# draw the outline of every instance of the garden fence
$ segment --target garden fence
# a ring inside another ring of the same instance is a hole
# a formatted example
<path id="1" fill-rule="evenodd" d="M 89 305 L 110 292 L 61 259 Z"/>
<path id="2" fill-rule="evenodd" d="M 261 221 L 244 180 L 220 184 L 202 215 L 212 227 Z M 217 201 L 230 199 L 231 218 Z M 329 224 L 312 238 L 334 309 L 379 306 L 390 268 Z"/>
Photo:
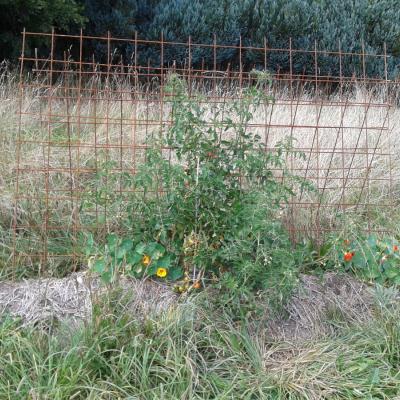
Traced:
<path id="1" fill-rule="evenodd" d="M 292 174 L 304 178 L 314 185 L 316 190 L 296 192 L 282 208 L 282 216 L 294 238 L 309 236 L 320 238 L 328 232 L 342 229 L 348 215 L 355 212 L 361 212 L 366 222 L 365 229 L 372 231 L 384 230 L 378 225 L 369 221 L 376 209 L 393 207 L 392 146 L 390 123 L 392 83 L 387 76 L 387 55 L 384 45 L 380 54 L 342 52 L 339 43 L 337 51 L 324 51 L 316 43 L 314 49 L 294 49 L 289 41 L 287 48 L 271 49 L 266 39 L 263 47 L 245 47 L 240 38 L 235 46 L 220 44 L 215 36 L 209 44 L 193 43 L 190 37 L 186 43 L 167 42 L 161 34 L 159 41 L 146 41 L 139 38 L 90 37 L 83 34 L 33 33 L 24 31 L 20 61 L 19 126 L 16 141 L 14 232 L 14 261 L 26 265 L 40 265 L 44 270 L 50 260 L 71 261 L 77 267 L 81 257 L 79 235 L 83 232 L 102 232 L 121 228 L 127 210 L 124 203 L 130 194 L 122 179 L 136 172 L 141 163 L 146 162 L 145 151 L 150 136 L 164 132 L 171 122 L 168 94 L 164 89 L 169 76 L 174 73 L 186 81 L 190 96 L 198 96 L 198 102 L 205 107 L 226 103 L 241 96 L 242 89 L 254 84 L 254 70 L 268 71 L 270 82 L 267 89 L 273 100 L 260 106 L 249 126 L 263 137 L 266 151 L 275 151 L 275 145 L 287 136 L 293 144 L 285 158 Z M 343 74 L 344 66 L 350 58 L 358 61 L 359 68 L 350 76 Z M 50 44 L 50 54 L 44 54 L 30 45 L 33 38 L 37 43 L 44 40 Z M 286 60 L 287 70 L 269 69 L 269 62 L 272 58 Z M 224 52 L 236 53 L 237 65 L 224 63 Z M 29 224 L 20 215 L 28 207 L 36 216 Z M 381 65 L 374 76 L 366 75 L 370 61 Z M 131 57 L 128 61 L 119 54 L 122 47 L 131 51 Z M 308 67 L 300 74 L 295 66 L 306 59 Z M 173 149 L 165 146 L 165 157 L 174 162 Z M 107 58 L 95 56 L 98 47 L 106 50 Z M 286 179 L 282 171 L 275 170 L 276 179 Z M 246 55 L 251 52 L 254 63 L 248 65 Z M 199 61 L 192 63 L 194 53 Z"/>

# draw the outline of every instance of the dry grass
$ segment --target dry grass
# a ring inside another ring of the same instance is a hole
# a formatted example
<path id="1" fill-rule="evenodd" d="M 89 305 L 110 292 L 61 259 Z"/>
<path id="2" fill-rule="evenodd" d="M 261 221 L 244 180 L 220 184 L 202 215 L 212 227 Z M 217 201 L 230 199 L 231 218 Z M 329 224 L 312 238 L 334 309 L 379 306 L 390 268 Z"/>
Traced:
<path id="1" fill-rule="evenodd" d="M 21 320 L 24 326 L 38 326 L 50 328 L 60 324 L 65 324 L 78 330 L 84 323 L 88 323 L 92 317 L 93 306 L 101 298 L 107 295 L 109 288 L 100 282 L 99 278 L 93 276 L 88 272 L 72 274 L 66 278 L 58 279 L 53 278 L 28 280 L 20 282 L 0 282 L 0 317 L 5 314 Z M 133 318 L 144 319 L 151 315 L 155 316 L 175 304 L 177 297 L 170 288 L 154 281 L 145 280 L 141 281 L 122 277 L 118 285 L 122 299 L 130 298 L 124 305 L 125 311 L 131 313 Z"/>
<path id="2" fill-rule="evenodd" d="M 305 192 L 298 196 L 301 202 L 320 202 L 322 206 L 318 210 L 318 218 L 315 208 L 293 207 L 289 213 L 291 226 L 310 233 L 320 219 L 323 225 L 341 229 L 342 225 L 338 218 L 339 207 L 329 206 L 342 203 L 354 204 L 359 201 L 370 204 L 366 215 L 363 207 L 348 207 L 347 218 L 356 219 L 356 211 L 364 217 L 358 220 L 365 226 L 368 218 L 369 227 L 390 228 L 390 222 L 394 227 L 397 222 L 387 205 L 389 201 L 389 179 L 393 182 L 393 195 L 397 195 L 400 170 L 400 154 L 396 138 L 400 117 L 400 110 L 393 107 L 387 115 L 387 108 L 374 106 L 383 101 L 383 92 L 376 89 L 367 92 L 359 87 L 349 95 L 348 106 L 335 105 L 339 97 L 332 97 L 320 107 L 317 103 L 312 101 L 312 94 L 304 92 L 299 94 L 295 101 L 289 101 L 288 90 L 281 89 L 274 95 L 279 103 L 260 107 L 254 114 L 253 124 L 280 124 L 288 127 L 253 128 L 267 141 L 269 147 L 288 137 L 293 137 L 295 147 L 306 150 L 305 159 L 288 155 L 287 164 L 295 169 L 297 175 L 304 177 L 320 188 L 319 193 Z M 60 146 L 53 146 L 48 154 L 48 147 L 39 143 L 26 143 L 21 146 L 20 168 L 35 168 L 46 167 L 65 168 L 67 172 L 51 173 L 49 177 L 50 196 L 60 194 L 57 190 L 71 190 L 81 198 L 76 201 L 50 201 L 49 225 L 64 227 L 56 236 L 65 236 L 49 244 L 49 250 L 61 253 L 70 251 L 67 242 L 71 242 L 68 232 L 73 232 L 74 214 L 86 193 L 93 189 L 93 174 L 77 174 L 71 179 L 68 169 L 100 167 L 105 160 L 115 160 L 117 167 L 132 171 L 143 161 L 143 150 L 137 150 L 134 157 L 130 148 L 121 153 L 118 146 L 121 142 L 127 145 L 144 145 L 149 137 L 160 132 L 160 112 L 156 103 L 150 99 L 146 102 L 136 103 L 130 101 L 122 102 L 115 98 L 107 99 L 105 93 L 100 91 L 97 96 L 104 99 L 94 103 L 83 98 L 80 102 L 72 101 L 67 105 L 65 101 L 54 99 L 51 105 L 53 114 L 69 114 L 72 118 L 97 118 L 96 130 L 93 125 L 71 124 L 69 130 L 64 118 L 53 118 L 51 139 Z M 11 244 L 10 231 L 14 209 L 13 193 L 15 185 L 16 151 L 15 139 L 18 135 L 19 117 L 18 113 L 19 105 L 17 81 L 16 75 L 4 69 L 0 76 L 0 139 L 2 156 L 0 160 L 0 219 L 3 253 L 3 264 L 8 264 Z M 41 226 L 45 218 L 45 175 L 36 173 L 21 173 L 19 177 L 19 194 L 36 196 L 42 200 L 19 200 L 17 210 L 18 224 L 37 225 L 39 229 L 27 231 L 21 239 L 22 254 L 34 252 L 43 246 Z M 43 89 L 33 87 L 24 91 L 22 101 L 22 112 L 30 114 L 21 116 L 21 138 L 28 141 L 47 140 L 48 124 L 40 120 L 44 118 L 49 104 L 39 97 L 44 95 Z M 79 224 L 93 223 L 93 209 L 79 213 Z M 95 134 L 98 148 L 80 146 L 78 151 L 75 146 L 70 150 L 67 145 L 69 140 L 95 144 Z M 353 126 L 342 130 L 305 128 L 318 122 L 319 126 Z M 367 136 L 360 126 L 381 127 L 389 124 L 389 131 L 369 130 Z M 132 125 L 135 121 L 150 119 L 156 122 L 156 126 Z M 123 211 L 119 206 L 118 213 L 108 220 L 111 224 L 118 224 L 118 217 L 123 218 Z M 352 149 L 357 148 L 359 153 L 368 148 L 377 150 L 375 154 L 352 154 Z M 94 78 L 86 85 L 101 89 L 101 85 Z M 100 148 L 107 143 L 114 144 L 115 148 L 104 151 Z M 20 262 L 35 268 L 28 258 L 23 257 Z M 121 85 L 127 91 L 127 82 L 115 81 L 114 85 Z M 321 152 L 308 153 L 307 149 L 316 148 L 317 144 Z M 65 260 L 60 259 L 53 269 L 61 268 Z M 63 89 L 55 89 L 54 94 L 64 95 Z M 164 119 L 168 119 L 168 107 L 164 107 Z M 120 125 L 121 117 L 126 119 L 127 125 Z M 118 122 L 107 125 L 107 120 Z M 166 151 L 166 157 L 174 157 Z M 114 189 L 118 190 L 118 179 Z M 224 93 L 232 94 L 234 89 Z"/>
<path id="3" fill-rule="evenodd" d="M 267 303 L 265 308 L 268 336 L 272 339 L 279 341 L 302 342 L 328 336 L 334 334 L 340 324 L 356 323 L 360 324 L 371 320 L 373 316 L 374 302 L 373 291 L 367 286 L 347 275 L 329 273 L 320 279 L 307 275 L 301 275 L 300 285 L 285 308 L 287 315 L 283 318 L 271 319 Z M 38 326 L 50 328 L 60 324 L 66 324 L 77 329 L 91 320 L 93 307 L 103 297 L 107 297 L 109 289 L 100 282 L 98 278 L 87 272 L 81 272 L 59 279 L 53 278 L 28 280 L 20 282 L 0 282 L 0 316 L 6 314 L 21 320 L 24 326 Z M 119 291 L 121 300 L 124 304 L 124 309 L 133 319 L 144 320 L 150 316 L 154 317 L 165 311 L 171 312 L 178 307 L 178 297 L 168 285 L 149 280 L 142 281 L 123 277 L 118 283 L 113 285 L 113 289 Z M 192 299 L 183 297 L 179 303 L 183 304 L 190 303 Z M 210 291 L 209 296 L 215 295 Z"/>

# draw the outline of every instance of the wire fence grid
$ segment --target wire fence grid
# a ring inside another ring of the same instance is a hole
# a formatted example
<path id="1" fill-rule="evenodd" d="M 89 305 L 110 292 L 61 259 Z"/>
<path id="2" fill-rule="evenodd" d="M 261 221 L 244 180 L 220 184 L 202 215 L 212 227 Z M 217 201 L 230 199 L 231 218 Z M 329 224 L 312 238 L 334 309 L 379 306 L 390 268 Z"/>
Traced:
<path id="1" fill-rule="evenodd" d="M 306 50 L 292 48 L 291 42 L 283 49 L 260 47 L 233 46 L 218 44 L 215 36 L 212 44 L 178 43 L 164 41 L 162 34 L 159 41 L 114 38 L 109 34 L 103 37 L 51 33 L 24 32 L 20 61 L 19 126 L 16 142 L 16 175 L 14 221 L 14 261 L 45 268 L 51 259 L 69 260 L 77 267 L 80 259 L 78 237 L 81 232 L 105 232 L 122 226 L 130 190 L 124 184 L 122 177 L 132 175 L 145 160 L 148 138 L 166 130 L 171 123 L 170 109 L 164 89 L 169 75 L 173 72 L 186 81 L 191 95 L 202 94 L 198 101 L 205 107 L 226 103 L 240 97 L 243 89 L 254 84 L 252 69 L 267 70 L 272 81 L 269 90 L 274 101 L 259 107 L 248 127 L 263 136 L 266 151 L 274 151 L 276 143 L 288 136 L 295 145 L 286 159 L 292 173 L 310 181 L 318 191 L 311 193 L 301 192 L 291 198 L 284 210 L 286 224 L 294 237 L 311 236 L 318 238 L 329 232 L 342 229 L 344 219 L 337 216 L 361 210 L 367 221 L 376 209 L 393 207 L 392 151 L 390 121 L 393 82 L 388 79 L 386 48 L 381 54 L 349 53 L 341 51 L 325 51 L 317 48 Z M 51 53 L 43 55 L 26 50 L 27 38 L 48 39 Z M 288 61 L 289 68 L 270 70 L 269 61 L 271 54 L 279 54 Z M 227 50 L 237 52 L 237 65 L 219 63 L 219 53 Z M 344 65 L 350 57 L 358 59 L 360 68 L 348 77 L 344 73 Z M 381 76 L 367 76 L 368 62 L 382 63 Z M 132 58 L 128 61 L 120 57 L 118 49 L 121 45 L 132 47 Z M 301 75 L 293 67 L 299 58 L 308 60 L 308 66 Z M 36 212 L 37 218 L 27 222 L 20 214 L 28 207 Z M 180 59 L 165 62 L 165 54 L 172 49 L 179 49 Z M 106 49 L 106 60 L 91 53 L 96 43 Z M 206 50 L 207 59 L 192 64 L 193 53 Z M 250 65 L 242 60 L 249 51 L 260 61 Z M 334 63 L 336 73 L 328 74 L 320 66 Z M 367 231 L 384 231 L 383 227 L 366 222 Z M 144 63 L 139 52 L 156 54 Z M 165 157 L 173 161 L 173 149 L 165 147 Z M 276 178 L 282 178 L 282 171 L 276 170 Z M 305 156 L 300 159 L 295 156 L 298 151 Z"/>

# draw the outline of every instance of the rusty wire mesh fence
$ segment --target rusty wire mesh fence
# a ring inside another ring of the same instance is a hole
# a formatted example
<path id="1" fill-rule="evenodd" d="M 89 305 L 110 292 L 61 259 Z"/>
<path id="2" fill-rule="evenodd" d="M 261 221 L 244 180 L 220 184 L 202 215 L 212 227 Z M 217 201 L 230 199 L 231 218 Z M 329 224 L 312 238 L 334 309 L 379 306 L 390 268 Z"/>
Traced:
<path id="1" fill-rule="evenodd" d="M 293 196 L 284 210 L 286 224 L 293 235 L 321 237 L 324 233 L 341 229 L 344 219 L 338 217 L 361 209 L 366 221 L 375 209 L 392 207 L 392 157 L 389 119 L 391 106 L 389 99 L 390 83 L 387 74 L 385 49 L 378 55 L 332 51 L 293 49 L 290 42 L 285 49 L 269 49 L 266 41 L 263 47 L 229 46 L 218 44 L 215 37 L 213 44 L 171 43 L 163 40 L 153 41 L 104 37 L 72 36 L 24 32 L 21 57 L 19 127 L 17 139 L 14 232 L 14 261 L 26 265 L 37 265 L 44 270 L 49 262 L 79 264 L 80 253 L 78 239 L 80 232 L 94 231 L 98 234 L 123 227 L 124 217 L 129 210 L 124 205 L 131 189 L 124 184 L 124 177 L 135 174 L 139 165 L 145 162 L 145 150 L 152 135 L 163 133 L 172 122 L 164 88 L 169 75 L 173 72 L 186 81 L 191 97 L 200 94 L 198 101 L 207 107 L 217 104 L 222 106 L 235 98 L 240 98 L 243 89 L 255 83 L 250 72 L 254 68 L 269 72 L 271 82 L 267 89 L 274 100 L 260 106 L 248 127 L 263 136 L 266 151 L 274 151 L 276 143 L 287 137 L 293 139 L 294 146 L 286 160 L 293 174 L 308 179 L 317 190 L 309 192 L 302 191 Z M 27 53 L 25 43 L 31 37 L 49 40 L 51 54 Z M 218 54 L 227 50 L 237 52 L 237 65 L 219 65 Z M 275 53 L 285 58 L 289 67 L 284 70 L 270 70 L 269 59 Z M 349 76 L 343 73 L 348 58 L 359 59 L 360 69 Z M 93 49 L 93 42 L 106 48 L 107 59 L 98 59 L 86 49 Z M 370 60 L 381 62 L 381 74 L 373 77 L 366 75 Z M 117 47 L 122 45 L 130 46 L 133 54 L 129 62 L 118 55 Z M 180 59 L 169 63 L 164 61 L 164 54 L 171 49 L 179 49 Z M 295 73 L 293 67 L 299 57 L 307 60 L 308 68 L 301 74 Z M 206 62 L 194 64 L 191 57 L 201 49 L 206 53 Z M 251 52 L 260 61 L 252 66 L 243 62 L 246 52 Z M 140 53 L 150 50 L 158 56 L 143 63 Z M 326 74 L 320 65 L 335 65 L 336 74 Z M 173 149 L 165 147 L 165 157 L 173 162 Z M 366 223 L 368 230 L 383 230 L 380 226 Z M 21 217 L 25 209 L 30 209 L 31 220 Z M 276 178 L 283 179 L 281 171 L 276 170 Z M 299 150 L 304 157 L 294 156 Z"/>

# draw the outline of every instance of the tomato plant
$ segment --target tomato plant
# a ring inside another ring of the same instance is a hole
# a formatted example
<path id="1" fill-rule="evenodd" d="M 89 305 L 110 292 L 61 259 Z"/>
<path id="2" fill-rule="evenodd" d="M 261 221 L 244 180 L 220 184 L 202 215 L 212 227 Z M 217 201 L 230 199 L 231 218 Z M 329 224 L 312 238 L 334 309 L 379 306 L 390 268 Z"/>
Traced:
<path id="1" fill-rule="evenodd" d="M 192 91 L 189 96 L 187 83 L 176 75 L 171 75 L 165 90 L 172 123 L 149 135 L 145 156 L 146 162 L 139 165 L 136 174 L 124 180 L 131 195 L 127 202 L 127 216 L 123 221 L 123 235 L 109 234 L 105 245 L 94 255 L 92 268 L 108 282 L 118 273 L 126 273 L 138 277 L 146 275 L 173 280 L 185 278 L 184 282 L 178 285 L 178 292 L 203 287 L 206 280 L 217 282 L 223 276 L 236 281 L 233 286 L 254 289 L 276 286 L 273 282 L 283 282 L 290 287 L 295 278 L 292 246 L 279 218 L 283 205 L 294 192 L 295 187 L 303 189 L 310 186 L 306 182 L 291 175 L 285 164 L 289 150 L 295 156 L 303 156 L 292 151 L 292 144 L 288 139 L 278 143 L 272 151 L 266 151 L 264 140 L 251 124 L 255 112 L 273 101 L 269 93 L 270 78 L 264 73 L 255 73 L 255 85 L 240 90 L 236 99 L 222 103 L 208 103 L 204 94 Z M 273 172 L 276 168 L 283 171 L 286 180 L 277 179 Z M 165 149 L 170 149 L 170 155 L 166 155 Z M 283 247 L 278 250 L 277 242 Z"/>

